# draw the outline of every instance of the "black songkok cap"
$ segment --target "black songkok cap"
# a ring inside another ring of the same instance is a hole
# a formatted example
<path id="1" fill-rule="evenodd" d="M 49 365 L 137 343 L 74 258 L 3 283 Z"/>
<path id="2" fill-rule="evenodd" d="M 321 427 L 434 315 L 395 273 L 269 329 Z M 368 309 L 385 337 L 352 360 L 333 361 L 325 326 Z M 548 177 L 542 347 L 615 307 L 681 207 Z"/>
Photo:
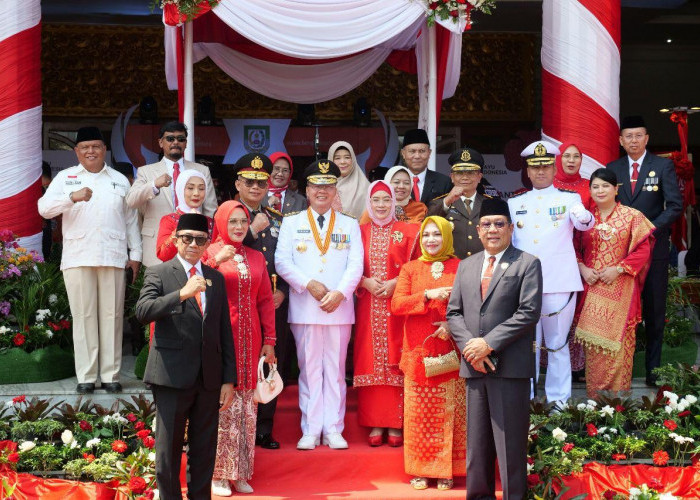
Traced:
<path id="1" fill-rule="evenodd" d="M 642 116 L 638 116 L 628 116 L 624 117 L 621 121 L 620 128 L 621 131 L 625 129 L 634 128 L 639 128 L 641 127 L 646 128 L 646 125 Z"/>
<path id="2" fill-rule="evenodd" d="M 501 215 L 506 217 L 510 222 L 511 218 L 507 202 L 506 202 L 500 198 L 493 197 L 495 198 L 484 198 L 482 201 L 479 217 L 493 216 L 497 216 Z"/>
<path id="3" fill-rule="evenodd" d="M 430 142 L 426 131 L 422 129 L 411 129 L 405 133 L 402 147 L 412 144 L 428 144 L 430 147 Z"/>
<path id="4" fill-rule="evenodd" d="M 98 140 L 104 142 L 103 136 L 99 128 L 90 126 L 92 127 L 83 127 L 78 130 L 77 135 L 76 144 L 81 143 L 79 142 Z"/>
<path id="5" fill-rule="evenodd" d="M 176 231 L 187 230 L 200 231 L 208 234 L 209 230 L 207 217 L 201 214 L 195 213 L 185 213 L 180 216 L 178 222 Z"/>

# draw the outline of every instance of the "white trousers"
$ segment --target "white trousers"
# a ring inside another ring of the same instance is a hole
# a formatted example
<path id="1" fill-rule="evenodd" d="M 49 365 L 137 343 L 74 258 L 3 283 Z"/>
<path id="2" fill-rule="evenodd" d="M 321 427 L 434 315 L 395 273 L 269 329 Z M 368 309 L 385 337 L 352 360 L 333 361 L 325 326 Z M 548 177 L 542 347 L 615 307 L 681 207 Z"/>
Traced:
<path id="1" fill-rule="evenodd" d="M 344 426 L 344 419 L 346 407 L 346 396 L 345 367 L 348 345 L 351 335 L 351 325 L 290 324 L 295 339 L 300 372 L 298 383 L 299 387 L 299 403 L 302 414 L 301 427 L 303 435 L 320 436 L 322 432 L 326 435 L 333 433 L 342 433 Z"/>
<path id="2" fill-rule="evenodd" d="M 125 269 L 110 267 L 77 267 L 63 270 L 63 274 L 73 321 L 73 334 L 76 372 L 78 383 L 96 383 L 98 376 L 102 383 L 118 382 L 122 356 L 123 318 L 125 287 Z"/>
<path id="3" fill-rule="evenodd" d="M 540 356 L 543 336 L 547 349 L 559 349 L 555 352 L 548 352 L 548 360 L 545 387 L 545 393 L 549 402 L 565 402 L 570 398 L 572 389 L 570 352 L 568 343 L 564 344 L 568 336 L 575 312 L 576 298 L 575 292 L 568 303 L 571 292 L 563 293 L 544 293 L 542 299 L 542 315 L 562 310 L 559 314 L 549 317 L 542 316 L 536 327 L 536 339 L 538 348 L 536 352 L 536 377 L 539 378 Z"/>

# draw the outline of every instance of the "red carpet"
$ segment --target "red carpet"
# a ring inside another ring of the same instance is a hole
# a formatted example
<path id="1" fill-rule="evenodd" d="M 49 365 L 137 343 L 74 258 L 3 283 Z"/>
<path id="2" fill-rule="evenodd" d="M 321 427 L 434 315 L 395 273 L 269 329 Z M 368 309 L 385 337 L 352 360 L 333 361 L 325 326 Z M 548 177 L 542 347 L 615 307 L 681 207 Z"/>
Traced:
<path id="1" fill-rule="evenodd" d="M 320 446 L 311 451 L 296 451 L 296 443 L 301 436 L 297 386 L 288 386 L 281 395 L 275 418 L 274 436 L 281 444 L 280 450 L 266 450 L 256 447 L 254 476 L 250 483 L 255 490 L 252 495 L 233 494 L 240 498 L 271 499 L 429 499 L 465 499 L 465 478 L 456 478 L 454 490 L 438 491 L 433 483 L 428 490 L 416 491 L 409 484 L 410 477 L 403 472 L 403 448 L 391 448 L 386 445 L 376 448 L 370 448 L 366 441 L 368 430 L 357 425 L 355 392 L 349 387 L 344 436 L 350 445 L 348 450 L 332 450 L 325 446 Z"/>

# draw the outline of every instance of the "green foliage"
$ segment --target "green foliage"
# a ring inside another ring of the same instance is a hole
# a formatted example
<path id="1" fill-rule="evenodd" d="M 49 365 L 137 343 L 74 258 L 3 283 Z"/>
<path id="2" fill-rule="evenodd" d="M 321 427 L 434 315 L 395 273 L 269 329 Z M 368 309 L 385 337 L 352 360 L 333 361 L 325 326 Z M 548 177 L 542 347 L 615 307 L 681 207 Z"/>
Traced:
<path id="1" fill-rule="evenodd" d="M 140 420 L 148 424 L 150 424 L 155 415 L 155 404 L 142 394 L 138 396 L 131 395 L 132 403 L 120 398 L 118 400 L 122 405 L 124 412 L 128 413 L 132 413 Z"/>
<path id="2" fill-rule="evenodd" d="M 18 469 L 24 471 L 33 471 L 46 472 L 60 470 L 63 468 L 64 459 L 60 449 L 56 446 L 52 444 L 44 444 L 37 446 L 31 450 L 22 453 L 22 458 L 18 465 Z"/>
<path id="3" fill-rule="evenodd" d="M 700 366 L 681 363 L 676 363 L 675 365 L 667 364 L 655 369 L 654 372 L 658 377 L 659 384 L 672 386 L 676 392 L 687 394 L 696 394 L 700 393 Z"/>
<path id="4" fill-rule="evenodd" d="M 20 441 L 24 441 L 36 439 L 53 440 L 57 438 L 64 429 L 63 424 L 53 419 L 41 419 L 36 421 L 24 420 L 26 421 L 18 421 L 12 424 L 11 433 L 13 440 Z"/>

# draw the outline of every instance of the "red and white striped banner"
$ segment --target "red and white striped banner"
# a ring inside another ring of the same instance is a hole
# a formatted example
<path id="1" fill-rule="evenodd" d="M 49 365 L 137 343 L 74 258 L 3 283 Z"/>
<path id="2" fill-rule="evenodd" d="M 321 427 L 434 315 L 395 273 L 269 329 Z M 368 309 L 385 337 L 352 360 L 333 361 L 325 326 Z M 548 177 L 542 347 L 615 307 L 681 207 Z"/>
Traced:
<path id="1" fill-rule="evenodd" d="M 11 230 L 21 238 L 20 245 L 41 252 L 41 238 L 42 220 L 38 214 L 37 201 L 41 194 L 41 176 L 42 154 L 41 131 L 42 122 L 40 57 L 41 49 L 41 0 L 1 0 L 0 5 L 0 102 L 0 200 L 0 228 Z"/>
<path id="2" fill-rule="evenodd" d="M 580 173 L 587 179 L 593 171 L 618 157 L 619 116 L 620 32 L 621 0 L 543 0 L 542 52 L 542 137 L 558 145 L 564 142 L 572 142 L 580 145 L 584 158 Z"/>

